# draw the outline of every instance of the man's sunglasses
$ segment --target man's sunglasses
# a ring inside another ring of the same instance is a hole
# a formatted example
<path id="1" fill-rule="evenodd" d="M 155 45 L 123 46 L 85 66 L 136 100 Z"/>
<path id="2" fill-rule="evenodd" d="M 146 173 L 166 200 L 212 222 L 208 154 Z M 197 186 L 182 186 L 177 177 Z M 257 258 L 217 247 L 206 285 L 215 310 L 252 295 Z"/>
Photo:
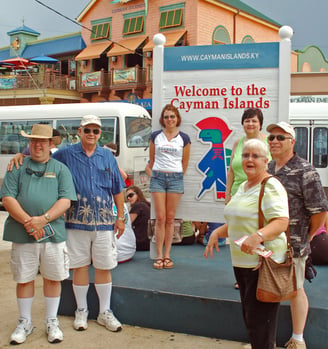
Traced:
<path id="1" fill-rule="evenodd" d="M 276 137 L 278 141 L 283 141 L 287 139 L 292 139 L 292 137 L 287 137 L 283 135 L 272 135 L 272 134 L 268 136 L 268 140 L 271 141 L 273 141 Z"/>
<path id="2" fill-rule="evenodd" d="M 100 129 L 93 129 L 87 128 L 83 128 L 84 133 L 87 134 L 91 134 L 89 133 L 93 132 L 93 134 L 98 135 L 100 133 Z"/>
<path id="3" fill-rule="evenodd" d="M 45 173 L 47 168 L 47 163 L 48 163 L 47 161 L 46 166 L 44 171 L 36 171 L 32 169 L 27 166 L 26 169 L 26 173 L 29 175 L 33 175 L 33 174 L 38 177 L 40 177 L 40 178 L 44 176 Z"/>

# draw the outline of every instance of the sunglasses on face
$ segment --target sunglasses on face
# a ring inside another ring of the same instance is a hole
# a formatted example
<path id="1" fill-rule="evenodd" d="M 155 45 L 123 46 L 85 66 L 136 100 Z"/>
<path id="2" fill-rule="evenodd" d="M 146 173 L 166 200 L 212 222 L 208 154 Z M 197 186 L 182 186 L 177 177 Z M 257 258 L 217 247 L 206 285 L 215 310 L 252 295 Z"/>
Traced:
<path id="1" fill-rule="evenodd" d="M 87 128 L 83 128 L 84 133 L 86 134 L 90 134 L 91 132 L 96 135 L 98 135 L 100 133 L 100 129 L 93 129 Z"/>
<path id="2" fill-rule="evenodd" d="M 166 115 L 165 114 L 164 119 L 166 119 L 166 120 L 170 118 L 171 119 L 175 119 L 176 117 L 177 116 L 173 114 L 171 115 Z"/>
<path id="3" fill-rule="evenodd" d="M 292 139 L 292 137 L 287 137 L 283 135 L 274 135 L 272 134 L 268 136 L 268 140 L 271 141 L 273 141 L 276 137 L 278 141 L 283 141 L 287 139 Z"/>
<path id="4" fill-rule="evenodd" d="M 243 159 L 248 159 L 252 158 L 252 159 L 256 160 L 265 156 L 257 154 L 243 153 L 242 156 Z"/>
<path id="5" fill-rule="evenodd" d="M 128 199 L 132 198 L 135 194 L 136 193 L 129 193 L 127 196 Z"/>

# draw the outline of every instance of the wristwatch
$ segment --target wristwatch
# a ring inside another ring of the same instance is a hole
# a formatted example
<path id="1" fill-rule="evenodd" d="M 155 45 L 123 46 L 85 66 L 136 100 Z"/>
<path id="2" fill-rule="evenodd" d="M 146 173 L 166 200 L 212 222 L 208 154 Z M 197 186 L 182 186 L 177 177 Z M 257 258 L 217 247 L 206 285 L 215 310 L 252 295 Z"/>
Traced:
<path id="1" fill-rule="evenodd" d="M 117 220 L 124 221 L 122 222 L 126 223 L 126 218 L 124 217 L 117 217 Z"/>
<path id="2" fill-rule="evenodd" d="M 50 220 L 50 215 L 47 213 L 45 213 L 44 216 L 49 223 Z"/>

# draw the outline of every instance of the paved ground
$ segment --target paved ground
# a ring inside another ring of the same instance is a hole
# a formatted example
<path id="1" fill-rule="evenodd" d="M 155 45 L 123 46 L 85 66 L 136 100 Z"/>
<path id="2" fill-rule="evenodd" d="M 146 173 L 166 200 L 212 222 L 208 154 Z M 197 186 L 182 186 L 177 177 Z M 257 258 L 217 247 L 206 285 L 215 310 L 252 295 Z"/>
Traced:
<path id="1" fill-rule="evenodd" d="M 64 334 L 64 341 L 56 346 L 59 348 L 70 348 L 89 349 L 106 347 L 107 348 L 134 349 L 183 349 L 187 348 L 208 349 L 235 349 L 250 348 L 242 343 L 189 335 L 124 325 L 122 331 L 118 333 L 111 333 L 94 321 L 89 321 L 89 327 L 87 331 L 81 332 L 75 331 L 72 327 L 73 318 L 64 316 L 59 316 L 60 324 Z M 15 292 L 15 282 L 13 281 L 9 265 L 10 251 L 10 243 L 2 241 L 2 227 L 7 214 L 0 211 L 0 275 L 1 280 L 0 285 L 0 348 L 10 348 L 9 339 L 11 333 L 15 327 L 18 315 Z M 22 347 L 26 349 L 45 348 L 53 348 L 53 346 L 47 342 L 44 330 L 44 317 L 45 311 L 44 300 L 42 294 L 42 281 L 39 275 L 35 283 L 36 289 L 36 294 L 33 306 L 33 322 L 35 327 L 34 331 L 28 338 Z"/>

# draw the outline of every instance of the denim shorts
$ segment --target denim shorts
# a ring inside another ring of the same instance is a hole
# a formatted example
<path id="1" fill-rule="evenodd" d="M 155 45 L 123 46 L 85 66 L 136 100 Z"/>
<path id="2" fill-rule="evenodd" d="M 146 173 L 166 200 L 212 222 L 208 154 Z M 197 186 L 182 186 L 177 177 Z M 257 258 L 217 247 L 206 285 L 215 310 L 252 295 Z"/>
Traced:
<path id="1" fill-rule="evenodd" d="M 153 170 L 152 173 L 150 181 L 150 192 L 157 192 L 178 193 L 184 193 L 184 189 L 183 174 L 182 172 L 164 172 Z"/>

